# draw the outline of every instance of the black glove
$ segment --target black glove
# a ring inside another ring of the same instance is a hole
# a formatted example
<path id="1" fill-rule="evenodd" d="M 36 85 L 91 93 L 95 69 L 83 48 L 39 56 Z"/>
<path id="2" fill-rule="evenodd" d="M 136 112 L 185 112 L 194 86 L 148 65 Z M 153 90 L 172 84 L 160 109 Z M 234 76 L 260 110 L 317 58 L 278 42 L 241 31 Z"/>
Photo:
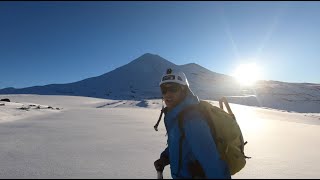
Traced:
<path id="1" fill-rule="evenodd" d="M 193 176 L 192 177 L 204 178 L 206 177 L 205 174 L 205 173 L 200 163 L 198 162 L 200 161 L 195 160 L 197 161 L 192 162 L 188 164 L 188 169 L 189 173 Z"/>
<path id="2" fill-rule="evenodd" d="M 170 163 L 168 158 L 164 157 L 161 157 L 161 158 L 155 161 L 154 164 L 155 168 L 157 171 L 161 171 L 162 172 L 164 170 L 165 166 L 169 164 Z"/>

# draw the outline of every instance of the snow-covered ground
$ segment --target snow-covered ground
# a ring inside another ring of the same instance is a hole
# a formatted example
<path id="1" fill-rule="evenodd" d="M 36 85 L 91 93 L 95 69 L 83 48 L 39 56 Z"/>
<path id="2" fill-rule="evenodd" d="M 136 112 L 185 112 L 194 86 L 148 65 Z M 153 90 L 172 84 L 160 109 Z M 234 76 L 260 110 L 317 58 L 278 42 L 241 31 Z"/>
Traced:
<path id="1" fill-rule="evenodd" d="M 165 129 L 162 121 L 157 132 L 153 129 L 159 115 L 162 101 L 158 99 L 140 101 L 114 100 L 72 96 L 26 95 L 1 95 L 1 98 L 9 98 L 11 102 L 0 102 L 0 132 L 0 178 L 157 178 L 153 163 L 165 147 L 166 143 Z M 241 128 L 245 139 L 248 143 L 245 148 L 245 153 L 253 158 L 248 160 L 245 168 L 232 178 L 320 178 L 320 157 L 319 153 L 320 143 L 320 113 L 296 113 L 264 108 L 252 107 L 234 104 L 230 104 Z M 165 167 L 164 178 L 171 178 L 169 167 Z"/>

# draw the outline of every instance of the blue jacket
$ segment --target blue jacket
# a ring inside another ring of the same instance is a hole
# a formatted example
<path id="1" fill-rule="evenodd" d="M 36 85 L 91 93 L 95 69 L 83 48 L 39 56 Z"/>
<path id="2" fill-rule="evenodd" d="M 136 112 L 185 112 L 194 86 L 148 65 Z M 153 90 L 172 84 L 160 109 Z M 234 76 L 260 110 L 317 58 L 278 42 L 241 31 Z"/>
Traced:
<path id="1" fill-rule="evenodd" d="M 185 138 L 182 145 L 182 164 L 180 172 L 178 172 L 179 162 L 179 142 L 181 135 L 178 124 L 177 116 L 186 106 L 199 103 L 198 97 L 194 95 L 191 91 L 189 91 L 187 97 L 179 104 L 173 109 L 165 115 L 164 121 L 168 136 L 167 142 L 168 146 L 161 154 L 161 156 L 169 157 L 170 161 L 170 165 L 172 178 L 193 178 L 188 170 L 188 164 L 197 160 L 201 165 L 205 173 L 206 177 L 211 179 L 216 178 L 231 178 L 226 162 L 220 159 L 219 153 L 216 146 L 211 134 L 210 130 L 203 116 L 199 112 L 195 111 L 187 112 L 185 115 L 183 126 L 185 133 Z"/>

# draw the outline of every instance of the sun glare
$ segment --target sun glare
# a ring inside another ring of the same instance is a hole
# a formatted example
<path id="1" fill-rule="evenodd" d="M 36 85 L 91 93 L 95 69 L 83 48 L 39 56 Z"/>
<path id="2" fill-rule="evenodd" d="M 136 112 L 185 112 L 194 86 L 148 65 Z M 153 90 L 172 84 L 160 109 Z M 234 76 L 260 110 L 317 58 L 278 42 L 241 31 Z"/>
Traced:
<path id="1" fill-rule="evenodd" d="M 237 67 L 233 76 L 237 79 L 240 84 L 246 86 L 251 86 L 256 83 L 255 82 L 261 78 L 261 71 L 259 67 L 254 63 L 251 63 L 247 64 L 241 64 L 241 65 Z"/>

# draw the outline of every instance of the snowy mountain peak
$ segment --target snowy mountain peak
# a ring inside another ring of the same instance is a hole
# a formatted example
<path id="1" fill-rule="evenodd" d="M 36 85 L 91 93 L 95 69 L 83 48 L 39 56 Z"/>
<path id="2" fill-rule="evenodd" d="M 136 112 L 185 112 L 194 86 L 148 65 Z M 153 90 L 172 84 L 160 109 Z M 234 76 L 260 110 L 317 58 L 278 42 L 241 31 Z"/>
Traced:
<path id="1" fill-rule="evenodd" d="M 176 65 L 165 59 L 158 55 L 149 53 L 146 53 L 132 61 L 127 65 L 134 66 L 138 66 L 135 68 L 142 68 L 140 67 L 146 68 L 151 66 L 152 67 L 156 67 L 160 66 L 160 67 L 164 66 L 168 67 L 173 66 L 175 67 Z"/>
<path id="2" fill-rule="evenodd" d="M 110 99 L 138 99 L 161 98 L 161 93 L 159 88 L 159 84 L 161 77 L 167 68 L 177 69 L 183 71 L 187 76 L 191 89 L 200 99 L 217 100 L 223 96 L 228 97 L 229 101 L 241 104 L 256 106 L 267 107 L 292 111 L 303 112 L 320 112 L 320 85 L 315 85 L 303 83 L 286 83 L 274 81 L 266 82 L 262 82 L 253 87 L 244 90 L 235 80 L 233 77 L 226 75 L 213 72 L 195 63 L 190 63 L 183 65 L 177 65 L 167 60 L 156 54 L 146 53 L 127 64 L 107 73 L 96 77 L 92 77 L 76 82 L 65 84 L 53 84 L 42 86 L 37 86 L 19 89 L 7 88 L 0 90 L 0 94 L 30 94 L 53 95 L 62 95 L 83 96 Z"/>
<path id="3" fill-rule="evenodd" d="M 163 58 L 156 54 L 148 53 L 146 53 L 142 55 L 135 60 L 151 59 L 157 59 L 155 58 L 163 59 Z"/>

